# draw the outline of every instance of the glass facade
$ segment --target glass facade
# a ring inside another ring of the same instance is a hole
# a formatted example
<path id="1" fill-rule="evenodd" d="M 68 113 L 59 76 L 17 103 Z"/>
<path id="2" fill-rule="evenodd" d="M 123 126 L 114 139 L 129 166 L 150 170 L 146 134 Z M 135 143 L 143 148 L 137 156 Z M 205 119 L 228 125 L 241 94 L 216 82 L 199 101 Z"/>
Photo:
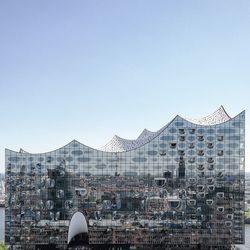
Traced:
<path id="1" fill-rule="evenodd" d="M 88 245 L 115 245 L 175 247 L 179 246 L 184 248 L 201 246 L 203 250 L 207 247 L 229 246 L 231 243 L 240 244 L 244 243 L 244 207 L 245 111 L 235 117 L 219 123 L 214 121 L 205 125 L 191 122 L 178 116 L 167 125 L 156 133 L 143 136 L 144 143 L 136 143 L 136 139 L 131 150 L 107 152 L 90 148 L 75 140 L 63 147 L 51 152 L 39 154 L 32 154 L 24 151 L 16 152 L 6 149 L 6 242 L 12 245 L 14 249 L 34 249 L 39 245 L 54 244 L 62 248 L 66 248 L 70 221 L 75 212 L 82 212 L 86 219 L 88 228 Z"/>

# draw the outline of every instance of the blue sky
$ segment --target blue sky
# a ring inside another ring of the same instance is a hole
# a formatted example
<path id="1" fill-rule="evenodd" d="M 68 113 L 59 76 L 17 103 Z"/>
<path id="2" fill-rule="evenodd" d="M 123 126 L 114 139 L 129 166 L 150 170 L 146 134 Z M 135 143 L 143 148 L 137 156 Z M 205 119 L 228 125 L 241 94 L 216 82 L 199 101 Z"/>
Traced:
<path id="1" fill-rule="evenodd" d="M 21 147 L 30 152 L 43 152 L 52 150 L 76 139 L 87 145 L 94 147 L 102 146 L 115 134 L 128 138 L 135 138 L 146 127 L 151 130 L 157 130 L 168 122 L 177 114 L 190 117 L 200 117 L 211 113 L 222 104 L 232 117 L 246 109 L 247 113 L 246 138 L 246 166 L 250 171 L 249 150 L 249 124 L 248 112 L 250 105 L 250 1 L 212 1 L 172 1 L 168 0 L 160 1 L 133 0 L 121 1 L 75 1 L 51 0 L 35 1 L 10 1 L 0 2 L 0 104 L 1 120 L 0 143 L 0 171 L 4 171 L 4 148 L 17 150 Z"/>

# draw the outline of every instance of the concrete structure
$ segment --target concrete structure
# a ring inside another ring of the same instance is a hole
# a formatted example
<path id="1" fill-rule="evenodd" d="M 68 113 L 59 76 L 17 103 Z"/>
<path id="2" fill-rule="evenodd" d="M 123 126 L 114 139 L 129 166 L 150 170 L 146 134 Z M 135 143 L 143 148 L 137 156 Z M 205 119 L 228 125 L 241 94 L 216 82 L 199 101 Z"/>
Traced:
<path id="1" fill-rule="evenodd" d="M 231 119 L 221 106 L 215 113 L 200 119 L 187 119 L 177 116 L 168 124 L 156 132 L 152 132 L 146 129 L 134 141 L 115 136 L 112 140 L 99 150 L 88 147 L 75 140 L 55 151 L 33 155 L 23 150 L 16 152 L 6 149 L 6 242 L 17 248 L 27 249 L 55 247 L 65 248 L 82 234 L 81 243 L 91 248 L 135 247 L 140 248 L 170 248 L 186 249 L 197 248 L 208 249 L 212 248 L 229 249 L 232 243 L 239 244 L 244 243 L 244 178 L 245 136 L 245 111 Z"/>

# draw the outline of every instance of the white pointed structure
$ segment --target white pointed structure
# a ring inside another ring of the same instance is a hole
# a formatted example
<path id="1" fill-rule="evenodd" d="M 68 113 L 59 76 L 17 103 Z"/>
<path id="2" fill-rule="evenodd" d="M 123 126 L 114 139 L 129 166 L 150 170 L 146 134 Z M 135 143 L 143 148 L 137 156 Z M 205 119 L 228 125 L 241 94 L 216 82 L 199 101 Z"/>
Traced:
<path id="1" fill-rule="evenodd" d="M 67 243 L 69 244 L 73 237 L 74 237 L 79 234 L 84 233 L 88 233 L 88 228 L 86 220 L 84 215 L 80 212 L 76 212 L 72 217 L 70 223 L 68 233 L 68 238 Z"/>

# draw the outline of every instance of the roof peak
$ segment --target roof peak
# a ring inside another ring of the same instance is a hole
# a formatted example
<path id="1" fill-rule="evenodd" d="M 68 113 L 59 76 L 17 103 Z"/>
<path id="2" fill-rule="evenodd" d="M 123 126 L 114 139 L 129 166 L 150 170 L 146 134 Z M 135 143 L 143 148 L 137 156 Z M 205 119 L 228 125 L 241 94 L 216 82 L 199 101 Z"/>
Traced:
<path id="1" fill-rule="evenodd" d="M 207 116 L 199 118 L 183 118 L 186 120 L 199 125 L 214 125 L 222 123 L 231 119 L 231 118 L 227 113 L 224 108 L 222 104 L 217 110 L 212 113 L 207 115 Z"/>

